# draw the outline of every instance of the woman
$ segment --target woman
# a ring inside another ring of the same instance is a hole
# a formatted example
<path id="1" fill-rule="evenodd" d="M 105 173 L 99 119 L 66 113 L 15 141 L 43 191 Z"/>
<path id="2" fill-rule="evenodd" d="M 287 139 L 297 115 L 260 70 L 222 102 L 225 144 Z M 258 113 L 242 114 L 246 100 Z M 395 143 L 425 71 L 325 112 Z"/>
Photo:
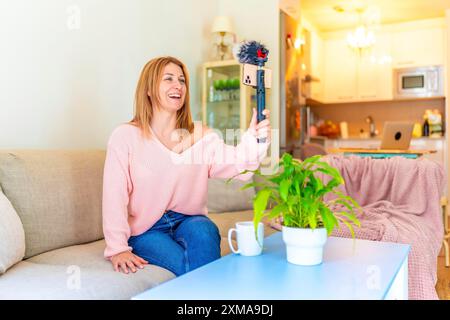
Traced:
<path id="1" fill-rule="evenodd" d="M 105 257 L 110 259 L 116 271 L 126 273 L 133 272 L 149 263 L 168 269 L 178 276 L 212 261 L 220 257 L 220 237 L 217 227 L 207 216 L 206 202 L 207 198 L 207 179 L 236 177 L 244 180 L 250 178 L 249 174 L 238 175 L 246 169 L 256 169 L 267 151 L 268 143 L 258 143 L 256 138 L 270 137 L 269 111 L 265 111 L 266 119 L 257 125 L 255 110 L 248 131 L 242 135 L 240 144 L 236 147 L 225 144 L 218 134 L 200 125 L 195 127 L 190 114 L 188 72 L 183 63 L 172 57 L 161 57 L 149 61 L 142 70 L 135 94 L 135 114 L 133 120 L 116 128 L 110 136 L 104 170 L 103 199 L 103 228 L 106 242 Z"/>

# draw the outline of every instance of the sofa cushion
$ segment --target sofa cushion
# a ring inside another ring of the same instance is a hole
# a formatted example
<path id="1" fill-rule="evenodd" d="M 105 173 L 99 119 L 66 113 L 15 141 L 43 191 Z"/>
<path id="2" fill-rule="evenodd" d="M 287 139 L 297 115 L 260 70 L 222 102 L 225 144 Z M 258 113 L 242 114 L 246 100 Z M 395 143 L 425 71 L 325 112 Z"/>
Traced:
<path id="1" fill-rule="evenodd" d="M 105 246 L 105 240 L 100 240 L 92 243 L 67 247 L 60 249 L 50 251 L 33 257 L 26 260 L 28 262 L 53 265 L 75 265 L 88 268 L 98 268 L 106 270 L 112 269 L 112 265 L 111 262 L 103 258 L 103 253 Z M 221 255 L 227 255 L 230 251 L 227 242 L 227 238 L 222 236 L 221 239 Z"/>
<path id="2" fill-rule="evenodd" d="M 208 200 L 207 204 L 208 212 L 214 213 L 236 211 L 253 209 L 252 200 L 255 193 L 255 188 L 249 188 L 245 190 L 240 190 L 241 187 L 248 183 L 252 183 L 252 179 L 248 181 L 232 180 L 228 185 L 225 179 L 208 179 Z"/>
<path id="3" fill-rule="evenodd" d="M 105 245 L 104 240 L 67 247 L 46 252 L 20 262 L 11 267 L 6 273 L 0 276 L 0 299 L 128 299 L 148 289 L 175 277 L 169 270 L 152 265 L 148 265 L 134 274 L 125 275 L 114 271 L 110 262 L 103 258 L 103 252 Z M 236 221 L 252 220 L 253 214 L 251 210 L 238 212 L 227 212 L 219 214 L 210 214 L 209 216 L 219 228 L 222 239 L 221 243 L 222 255 L 230 253 L 226 237 L 229 228 L 233 227 Z M 266 236 L 275 232 L 266 226 L 265 231 Z"/>
<path id="4" fill-rule="evenodd" d="M 235 212 L 231 212 L 215 213 L 209 214 L 209 218 L 218 226 L 220 235 L 221 235 L 222 239 L 225 239 L 226 246 L 228 246 L 227 242 L 228 230 L 235 227 L 236 222 L 243 221 L 253 221 L 253 210 L 247 210 L 245 211 Z M 265 217 L 261 222 L 265 223 L 264 232 L 264 238 L 272 234 L 277 231 L 271 228 L 267 224 L 267 220 Z M 224 255 L 224 249 L 222 246 L 222 255 Z M 228 249 L 225 253 L 229 253 Z"/>
<path id="5" fill-rule="evenodd" d="M 126 275 L 114 271 L 110 262 L 103 258 L 102 253 L 105 245 L 103 240 L 87 244 L 68 247 L 47 252 L 20 262 L 9 269 L 7 273 L 0 276 L 0 300 L 7 299 L 128 299 L 142 292 L 158 285 L 175 277 L 173 273 L 161 267 L 149 265 L 135 273 Z M 230 252 L 226 239 L 222 238 L 221 246 L 223 255 Z"/>
<path id="6" fill-rule="evenodd" d="M 76 265 L 83 268 L 95 268 L 108 271 L 113 269 L 111 262 L 103 257 L 103 251 L 105 247 L 105 241 L 103 240 L 95 241 L 90 243 L 66 247 L 49 251 L 32 257 L 26 260 L 28 262 L 53 265 Z"/>
<path id="7" fill-rule="evenodd" d="M 235 223 L 241 221 L 251 221 L 253 218 L 253 210 L 243 210 L 245 211 L 233 212 L 211 213 L 207 216 L 217 225 L 220 235 L 226 238 L 228 234 L 228 230 L 231 228 L 235 228 Z"/>
<path id="8" fill-rule="evenodd" d="M 25 253 L 25 236 L 23 227 L 19 217 L 10 202 L 0 190 L 0 274 L 4 273 L 9 267 L 22 260 Z"/>
<path id="9" fill-rule="evenodd" d="M 0 185 L 3 191 L 16 210 L 22 222 L 25 232 L 26 249 L 25 258 L 33 256 L 46 251 L 71 245 L 89 242 L 103 238 L 101 205 L 102 197 L 102 182 L 105 151 L 28 151 L 20 151 L 0 152 Z"/>
<path id="10" fill-rule="evenodd" d="M 0 277 L 0 299 L 127 299 L 159 284 L 175 277 L 173 273 L 161 267 L 149 265 L 135 273 L 125 274 L 114 271 L 111 262 L 104 259 L 103 254 L 105 244 L 103 240 L 87 244 L 72 246 L 47 252 L 23 261 L 17 264 Z"/>
<path id="11" fill-rule="evenodd" d="M 73 266 L 42 264 L 33 263 L 26 261 L 22 261 L 14 266 L 6 273 L 0 276 L 0 299 L 81 299 L 128 299 L 148 289 L 158 285 L 174 277 L 174 275 L 165 269 L 152 265 L 148 265 L 143 269 L 135 273 L 125 274 L 116 272 L 112 269 L 92 268 L 80 268 Z"/>

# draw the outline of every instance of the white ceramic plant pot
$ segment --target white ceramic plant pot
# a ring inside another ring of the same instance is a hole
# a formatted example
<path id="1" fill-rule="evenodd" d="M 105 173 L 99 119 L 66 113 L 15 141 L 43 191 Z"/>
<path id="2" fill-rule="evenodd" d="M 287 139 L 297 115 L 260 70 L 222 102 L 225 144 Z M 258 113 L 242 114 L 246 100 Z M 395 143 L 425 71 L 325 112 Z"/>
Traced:
<path id="1" fill-rule="evenodd" d="M 322 263 L 323 255 L 323 248 L 327 239 L 327 233 L 325 228 L 317 228 L 313 230 L 308 228 L 295 228 L 282 226 L 282 232 L 283 240 L 286 245 L 287 258 L 288 262 L 298 265 L 302 265 L 306 266 L 315 265 Z"/>

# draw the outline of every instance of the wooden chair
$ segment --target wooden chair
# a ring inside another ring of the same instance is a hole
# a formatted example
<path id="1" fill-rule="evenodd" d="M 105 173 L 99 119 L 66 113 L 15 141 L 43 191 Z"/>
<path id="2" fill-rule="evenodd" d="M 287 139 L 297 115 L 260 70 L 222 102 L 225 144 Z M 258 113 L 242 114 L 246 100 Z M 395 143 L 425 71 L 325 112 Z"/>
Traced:
<path id="1" fill-rule="evenodd" d="M 299 154 L 295 153 L 292 155 L 296 158 L 298 158 L 302 160 L 306 160 L 305 159 L 315 155 L 325 155 L 327 154 L 326 150 L 322 145 L 314 143 L 305 143 L 300 147 Z"/>

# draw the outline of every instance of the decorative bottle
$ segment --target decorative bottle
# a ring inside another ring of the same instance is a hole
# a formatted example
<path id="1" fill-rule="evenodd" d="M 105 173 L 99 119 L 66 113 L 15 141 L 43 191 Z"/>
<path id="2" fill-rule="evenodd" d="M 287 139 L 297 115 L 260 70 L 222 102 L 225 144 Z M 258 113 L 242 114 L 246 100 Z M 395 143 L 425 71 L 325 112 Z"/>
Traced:
<path id="1" fill-rule="evenodd" d="M 424 118 L 423 131 L 422 136 L 427 137 L 430 135 L 430 128 L 428 120 L 428 118 L 425 114 Z"/>

